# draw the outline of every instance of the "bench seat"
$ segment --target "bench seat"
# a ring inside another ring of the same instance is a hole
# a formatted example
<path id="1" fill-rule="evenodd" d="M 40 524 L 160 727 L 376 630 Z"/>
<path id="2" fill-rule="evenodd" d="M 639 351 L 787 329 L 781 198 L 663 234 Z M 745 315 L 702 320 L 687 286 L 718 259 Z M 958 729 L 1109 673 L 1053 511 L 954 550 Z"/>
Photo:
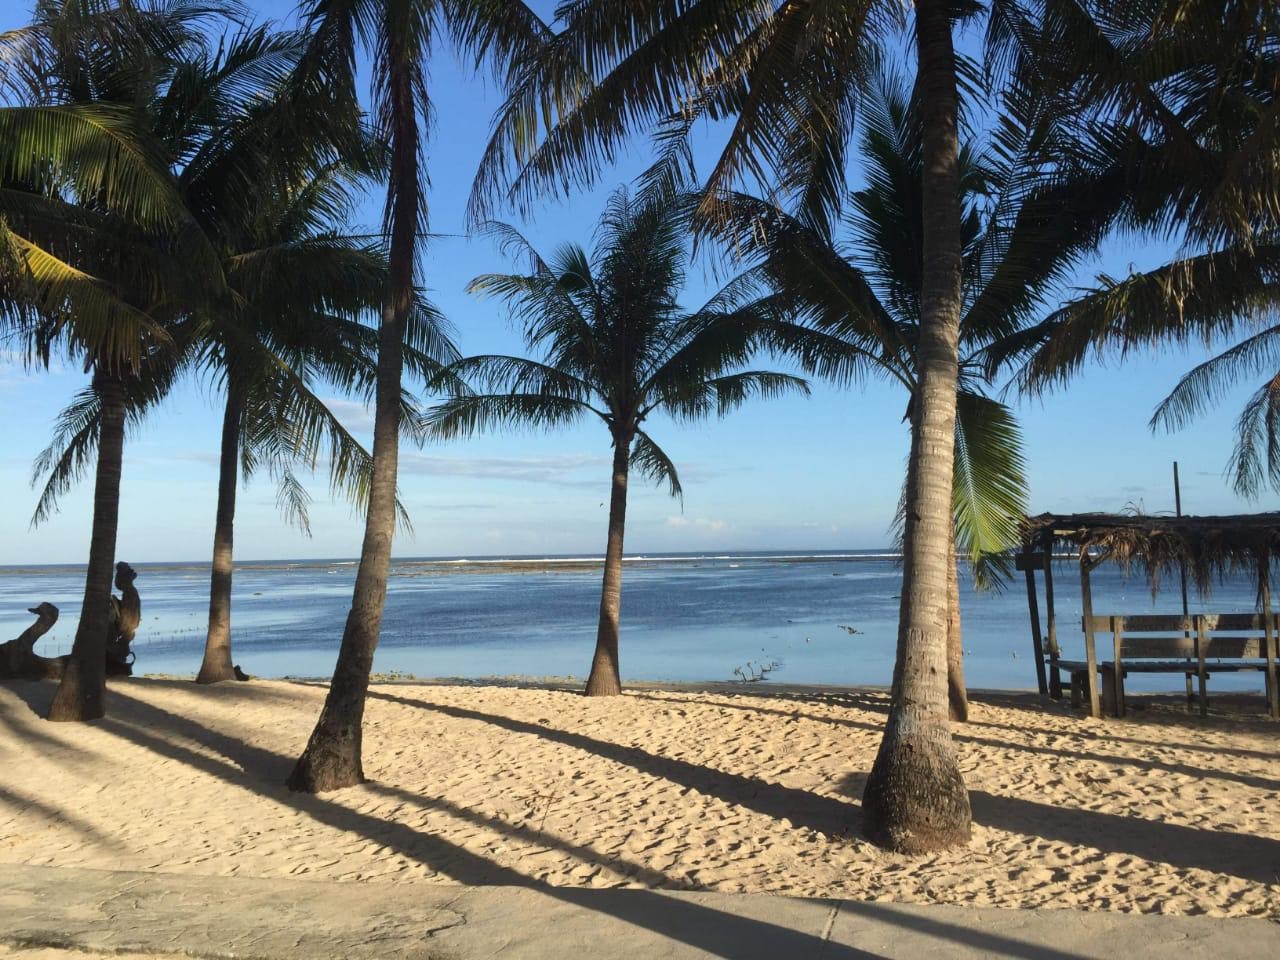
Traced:
<path id="1" fill-rule="evenodd" d="M 1192 680 L 1198 678 L 1200 715 L 1207 712 L 1207 677 L 1217 673 L 1263 672 L 1269 713 L 1280 720 L 1280 678 L 1277 673 L 1280 638 L 1280 617 L 1273 614 L 1225 614 L 1104 616 L 1090 615 L 1083 618 L 1086 659 L 1051 658 L 1051 665 L 1070 674 L 1072 703 L 1078 706 L 1082 694 L 1087 693 L 1092 714 L 1100 717 L 1104 711 L 1124 716 L 1124 678 L 1131 674 L 1181 673 L 1185 676 L 1189 709 L 1192 702 Z M 1111 642 L 1095 643 L 1096 634 L 1111 634 Z"/>
<path id="2" fill-rule="evenodd" d="M 1181 660 L 1171 661 L 1124 661 L 1123 666 L 1125 673 L 1183 673 L 1194 675 L 1198 673 L 1198 666 L 1195 661 Z M 1206 660 L 1205 666 L 1206 672 L 1267 671 L 1267 663 L 1261 659 L 1255 662 Z M 1060 668 L 1074 671 L 1084 671 L 1088 669 L 1087 661 L 1064 660 L 1060 659 L 1058 663 Z M 1114 661 L 1099 661 L 1099 668 L 1114 669 Z"/>

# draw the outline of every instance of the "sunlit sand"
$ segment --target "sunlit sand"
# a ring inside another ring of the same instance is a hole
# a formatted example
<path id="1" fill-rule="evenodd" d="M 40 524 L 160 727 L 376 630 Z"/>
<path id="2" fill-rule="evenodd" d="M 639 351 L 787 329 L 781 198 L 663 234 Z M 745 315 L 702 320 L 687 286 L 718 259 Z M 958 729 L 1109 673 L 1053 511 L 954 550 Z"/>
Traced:
<path id="1" fill-rule="evenodd" d="M 972 792 L 975 826 L 970 848 L 916 860 L 889 855 L 859 839 L 859 797 L 879 741 L 886 700 L 882 693 L 635 691 L 624 697 L 592 701 L 571 692 L 534 688 L 393 683 L 373 686 L 365 726 L 366 785 L 318 797 L 292 794 L 281 785 L 321 706 L 323 686 L 265 681 L 201 688 L 185 681 L 141 679 L 111 684 L 108 719 L 88 726 L 46 724 L 35 714 L 53 688 L 32 683 L 1 687 L 0 862 L 209 874 L 404 883 L 543 883 L 592 887 L 638 886 L 1015 907 L 1055 907 L 1228 916 L 1280 916 L 1280 767 L 1274 723 L 1251 715 L 1190 718 L 1171 702 L 1153 704 L 1123 721 L 1097 721 L 1017 695 L 976 696 L 971 723 L 958 732 L 963 772 Z"/>

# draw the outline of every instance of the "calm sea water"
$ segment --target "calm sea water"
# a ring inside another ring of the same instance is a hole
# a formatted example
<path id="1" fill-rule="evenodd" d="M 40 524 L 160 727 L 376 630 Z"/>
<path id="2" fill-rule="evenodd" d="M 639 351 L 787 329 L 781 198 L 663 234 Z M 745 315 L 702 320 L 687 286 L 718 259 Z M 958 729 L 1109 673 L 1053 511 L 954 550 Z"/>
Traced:
<path id="1" fill-rule="evenodd" d="M 795 683 L 886 684 L 891 680 L 900 582 L 896 561 L 885 553 L 746 553 L 729 556 L 679 555 L 631 559 L 624 574 L 621 651 L 624 680 L 733 680 L 736 668 L 777 662 L 768 679 Z M 580 558 L 446 558 L 395 562 L 375 668 L 426 677 L 585 676 L 594 642 L 600 582 L 599 565 Z M 283 561 L 237 565 L 233 618 L 234 659 L 253 675 L 325 677 L 332 672 L 356 571 L 353 561 Z M 194 564 L 137 564 L 144 619 L 134 644 L 137 673 L 194 674 L 200 663 L 207 613 L 208 565 Z M 1005 592 L 979 593 L 961 585 L 967 679 L 972 687 L 1023 689 L 1036 687 L 1024 582 L 1019 578 Z M 46 600 L 60 607 L 62 618 L 36 649 L 48 656 L 70 649 L 83 589 L 83 569 L 71 566 L 0 568 L 0 639 L 14 637 L 32 621 L 25 608 Z M 1125 580 L 1115 568 L 1104 566 L 1094 576 L 1097 613 L 1179 612 L 1180 604 L 1176 582 L 1154 601 L 1144 579 Z M 1081 656 L 1079 585 L 1074 562 L 1062 562 L 1055 571 L 1060 635 L 1066 656 Z M 1192 595 L 1192 610 L 1251 611 L 1255 586 L 1243 580 L 1223 583 L 1207 601 Z M 1134 677 L 1132 689 L 1178 689 L 1183 681 L 1177 676 Z M 1254 689 L 1262 681 L 1253 674 L 1213 678 L 1212 688 Z"/>

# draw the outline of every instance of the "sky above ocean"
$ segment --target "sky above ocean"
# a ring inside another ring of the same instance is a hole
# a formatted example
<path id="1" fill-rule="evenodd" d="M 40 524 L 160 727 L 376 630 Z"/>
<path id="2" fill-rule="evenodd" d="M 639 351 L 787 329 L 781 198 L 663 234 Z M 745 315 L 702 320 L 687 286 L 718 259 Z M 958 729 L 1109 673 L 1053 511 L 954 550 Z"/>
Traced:
<path id="1" fill-rule="evenodd" d="M 684 507 L 657 489 L 633 483 L 626 540 L 631 551 L 878 547 L 887 544 L 907 447 L 903 393 L 893 384 L 873 381 L 848 391 L 815 383 L 812 395 L 750 405 L 723 421 L 689 427 L 656 421 L 651 431 L 678 464 L 684 481 Z M 1091 364 L 1064 390 L 1015 403 L 1025 432 L 1032 510 L 1173 510 L 1171 462 L 1181 461 L 1184 508 L 1195 514 L 1280 509 L 1275 493 L 1251 502 L 1237 498 L 1222 475 L 1232 447 L 1233 420 L 1252 387 L 1244 383 L 1192 427 L 1170 434 L 1149 431 L 1151 411 L 1181 375 L 1210 354 L 1198 346 Z M 397 541 L 397 555 L 595 553 L 604 539 L 610 466 L 609 439 L 601 424 L 587 423 L 555 434 L 509 433 L 403 451 L 400 489 L 415 526 Z M 420 267 L 431 297 L 449 319 L 462 353 L 520 352 L 522 341 L 498 305 L 469 297 L 464 288 L 473 275 L 510 268 L 489 240 L 466 238 L 465 201 L 501 94 L 489 78 L 475 79 L 444 46 L 432 62 L 430 86 L 438 115 L 427 150 L 433 233 Z M 211 548 L 221 400 L 207 383 L 194 379 L 182 383 L 164 407 L 128 437 L 125 453 L 118 556 L 135 561 L 202 560 Z M 77 364 L 60 364 L 51 372 L 27 372 L 5 343 L 0 346 L 0 564 L 76 562 L 88 552 L 91 479 L 64 498 L 60 513 L 35 531 L 28 526 L 38 493 L 32 486 L 32 461 L 47 442 L 56 413 L 87 380 Z M 345 501 L 331 500 L 324 475 L 312 478 L 311 538 L 285 525 L 276 509 L 273 483 L 264 474 L 241 489 L 236 528 L 237 558 L 334 557 L 359 553 L 362 519 Z M 568 240 L 588 243 L 607 194 L 649 163 L 648 143 L 641 137 L 592 192 L 540 203 L 526 218 L 505 214 L 545 251 Z M 1111 240 L 1077 280 L 1082 287 L 1098 272 L 1114 276 L 1159 265 L 1170 246 L 1122 236 Z M 371 417 L 361 404 L 336 398 L 333 408 L 358 435 L 368 437 Z M 0 5 L 0 31 L 25 24 L 29 5 L 19 0 Z M 693 270 L 683 302 L 692 307 L 706 298 L 715 279 Z M 290 21 L 295 5 L 287 0 L 249 3 L 264 18 Z M 361 205 L 357 230 L 376 229 L 382 202 L 376 192 Z M 704 171 L 716 151 L 718 130 L 701 131 L 696 152 Z M 856 152 L 849 170 L 851 186 L 861 183 Z"/>

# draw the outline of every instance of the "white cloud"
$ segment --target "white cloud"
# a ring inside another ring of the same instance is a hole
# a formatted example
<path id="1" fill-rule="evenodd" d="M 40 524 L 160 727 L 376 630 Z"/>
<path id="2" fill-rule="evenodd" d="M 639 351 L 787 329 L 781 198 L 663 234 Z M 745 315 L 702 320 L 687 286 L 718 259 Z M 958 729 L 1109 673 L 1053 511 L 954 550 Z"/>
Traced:
<path id="1" fill-rule="evenodd" d="M 690 518 L 678 515 L 667 517 L 665 526 L 672 529 L 685 529 L 700 530 L 708 532 L 721 532 L 729 527 L 727 522 L 719 519 L 701 518 Z"/>
<path id="2" fill-rule="evenodd" d="M 611 462 L 611 458 L 582 454 L 570 454 L 522 458 L 486 457 L 439 457 L 416 454 L 411 454 L 401 459 L 402 472 L 406 474 L 465 477 L 538 482 L 577 486 L 586 485 L 606 486 L 608 477 L 604 471 Z M 590 478 L 574 475 L 588 468 L 592 471 Z"/>
<path id="3" fill-rule="evenodd" d="M 361 401 L 355 401 L 343 398 L 330 397 L 322 398 L 325 405 L 350 432 L 357 433 L 372 433 L 373 427 L 373 407 Z"/>

